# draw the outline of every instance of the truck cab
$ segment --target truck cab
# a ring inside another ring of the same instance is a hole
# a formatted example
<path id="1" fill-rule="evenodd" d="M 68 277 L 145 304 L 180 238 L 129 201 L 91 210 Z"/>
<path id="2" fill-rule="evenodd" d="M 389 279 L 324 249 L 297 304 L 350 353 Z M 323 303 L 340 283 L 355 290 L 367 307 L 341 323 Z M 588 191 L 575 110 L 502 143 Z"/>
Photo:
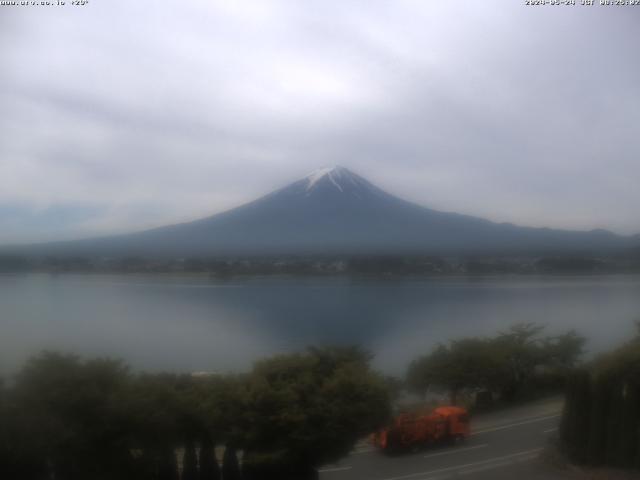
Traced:
<path id="1" fill-rule="evenodd" d="M 447 419 L 446 425 L 448 430 L 446 434 L 450 439 L 459 440 L 463 440 L 470 436 L 469 414 L 464 408 L 453 406 L 447 406 L 445 407 L 439 407 L 434 410 L 434 413 Z"/>

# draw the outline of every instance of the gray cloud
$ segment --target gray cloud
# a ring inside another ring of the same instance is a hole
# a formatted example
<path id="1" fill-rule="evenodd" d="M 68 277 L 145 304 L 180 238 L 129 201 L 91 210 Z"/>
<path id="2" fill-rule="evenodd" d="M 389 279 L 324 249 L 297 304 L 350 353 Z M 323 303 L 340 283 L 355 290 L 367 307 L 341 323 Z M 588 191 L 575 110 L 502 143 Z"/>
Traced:
<path id="1" fill-rule="evenodd" d="M 640 123 L 640 65 L 635 48 L 640 9 L 631 7 L 526 7 L 519 2 L 482 1 L 461 3 L 416 1 L 205 1 L 177 2 L 102 0 L 80 8 L 2 7 L 0 37 L 0 207 L 0 243 L 68 238 L 141 229 L 211 214 L 247 201 L 323 165 L 340 163 L 359 172 L 389 191 L 424 205 L 523 224 L 587 229 L 601 227 L 625 233 L 640 232 L 636 205 L 640 204 L 638 127 Z M 52 218 L 71 211 L 55 229 Z"/>

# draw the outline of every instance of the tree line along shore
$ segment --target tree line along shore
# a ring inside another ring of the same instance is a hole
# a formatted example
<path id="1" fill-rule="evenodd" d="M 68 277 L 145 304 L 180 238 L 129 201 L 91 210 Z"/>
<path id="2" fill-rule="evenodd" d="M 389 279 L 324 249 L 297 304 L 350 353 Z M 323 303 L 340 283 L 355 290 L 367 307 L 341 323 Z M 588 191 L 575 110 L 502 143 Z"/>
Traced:
<path id="1" fill-rule="evenodd" d="M 133 256 L 114 257 L 64 256 L 31 256 L 0 254 L 0 272 L 44 272 L 61 273 L 68 272 L 91 273 L 190 273 L 205 274 L 217 279 L 251 275 L 458 275 L 531 274 L 583 274 L 640 273 L 640 251 L 614 255 L 568 254 L 550 254 L 519 256 L 464 255 L 460 256 L 410 255 L 280 255 L 241 257 L 176 258 Z"/>

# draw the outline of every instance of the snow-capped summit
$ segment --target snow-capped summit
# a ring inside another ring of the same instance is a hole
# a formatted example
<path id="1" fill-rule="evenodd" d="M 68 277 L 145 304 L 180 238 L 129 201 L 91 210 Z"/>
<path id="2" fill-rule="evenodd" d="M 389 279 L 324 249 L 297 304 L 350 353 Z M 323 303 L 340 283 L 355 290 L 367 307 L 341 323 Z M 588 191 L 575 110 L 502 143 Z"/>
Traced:
<path id="1" fill-rule="evenodd" d="M 313 194 L 322 192 L 329 195 L 338 193 L 344 195 L 350 195 L 358 198 L 362 198 L 368 194 L 373 194 L 378 195 L 383 192 L 362 177 L 342 166 L 336 165 L 336 166 L 320 168 L 312 172 L 300 181 L 291 186 L 301 187 L 306 197 Z"/>
<path id="2" fill-rule="evenodd" d="M 321 168 L 310 173 L 306 178 L 308 182 L 306 188 L 307 191 L 311 190 L 319 181 L 326 179 L 340 191 L 344 191 L 343 187 L 340 182 L 345 180 L 349 180 L 353 183 L 354 182 L 353 178 L 354 174 L 345 168 L 338 165 L 336 166 Z"/>

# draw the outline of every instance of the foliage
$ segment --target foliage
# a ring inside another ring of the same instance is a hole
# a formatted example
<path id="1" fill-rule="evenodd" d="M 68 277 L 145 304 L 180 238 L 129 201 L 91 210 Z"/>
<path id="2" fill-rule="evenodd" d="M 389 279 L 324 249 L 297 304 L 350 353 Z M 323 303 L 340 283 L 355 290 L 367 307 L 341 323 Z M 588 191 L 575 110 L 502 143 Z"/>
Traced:
<path id="1" fill-rule="evenodd" d="M 306 354 L 278 356 L 258 363 L 250 374 L 200 377 L 168 374 L 133 374 L 121 362 L 105 359 L 83 360 L 75 356 L 46 352 L 29 360 L 9 388 L 0 383 L 0 478 L 27 480 L 54 478 L 58 480 L 179 480 L 177 450 L 184 449 L 181 480 L 220 480 L 222 472 L 225 480 L 239 479 L 241 475 L 236 449 L 249 451 L 248 459 L 270 457 L 280 467 L 310 472 L 320 463 L 346 454 L 361 435 L 368 433 L 385 420 L 389 409 L 388 391 L 383 379 L 368 369 L 369 356 L 360 350 L 347 348 L 310 349 Z M 222 470 L 215 459 L 215 443 L 227 443 Z M 253 462 L 254 474 L 265 464 Z"/>
<path id="2" fill-rule="evenodd" d="M 222 470 L 222 476 L 224 480 L 241 480 L 241 475 L 239 462 L 237 456 L 237 452 L 233 444 L 227 444 L 224 452 Z"/>
<path id="3" fill-rule="evenodd" d="M 586 462 L 588 457 L 589 437 L 589 425 L 591 414 L 591 381 L 589 372 L 586 370 L 576 370 L 569 378 L 568 386 L 562 418 L 560 426 L 560 436 L 567 447 L 567 454 L 571 460 L 578 463 L 582 463 Z"/>
<path id="4" fill-rule="evenodd" d="M 491 341 L 474 338 L 451 341 L 448 346 L 440 345 L 430 354 L 413 362 L 409 368 L 407 381 L 415 390 L 425 392 L 430 386 L 445 387 L 451 394 L 451 402 L 455 404 L 457 400 L 457 395 L 460 390 L 474 388 L 485 388 L 496 383 L 496 373 L 500 366 L 500 359 Z"/>
<path id="5" fill-rule="evenodd" d="M 574 373 L 567 392 L 567 401 L 563 415 L 561 433 L 562 445 L 569 456 L 575 463 L 586 463 L 597 466 L 604 465 L 627 468 L 640 466 L 640 334 L 620 348 L 602 356 L 593 363 L 588 371 Z"/>
<path id="6" fill-rule="evenodd" d="M 249 381 L 246 385 L 243 403 L 245 411 L 243 430 L 245 434 L 243 441 L 248 458 L 257 464 L 281 465 L 285 468 L 316 466 L 339 459 L 350 451 L 358 439 L 374 430 L 386 421 L 390 412 L 389 393 L 383 378 L 371 371 L 368 366 L 369 355 L 356 348 L 311 349 L 305 354 L 281 355 L 257 364 Z"/>
<path id="7" fill-rule="evenodd" d="M 432 386 L 446 389 L 451 393 L 451 403 L 456 403 L 458 393 L 462 390 L 485 390 L 499 393 L 506 400 L 512 400 L 521 395 L 541 368 L 547 373 L 558 372 L 565 374 L 576 364 L 583 351 L 584 339 L 573 331 L 557 336 L 542 337 L 543 327 L 528 323 L 516 325 L 492 338 L 466 338 L 439 345 L 429 354 L 412 362 L 407 373 L 407 383 L 415 392 L 424 393 Z"/>
<path id="8" fill-rule="evenodd" d="M 199 480 L 221 480 L 221 474 L 219 465 L 215 455 L 214 446 L 209 436 L 210 435 L 205 435 L 202 440 L 199 459 Z"/>
<path id="9" fill-rule="evenodd" d="M 17 378 L 12 394 L 13 407 L 19 420 L 16 426 L 24 442 L 24 455 L 34 454 L 50 464 L 56 478 L 109 478 L 118 474 L 127 479 L 124 472 L 131 471 L 131 459 L 126 441 L 128 424 L 122 406 L 127 384 L 128 371 L 121 363 L 109 360 L 96 360 L 81 362 L 77 357 L 52 353 L 45 353 L 30 360 Z"/>
<path id="10" fill-rule="evenodd" d="M 197 456 L 194 444 L 192 441 L 188 440 L 185 445 L 185 448 L 183 460 L 182 480 L 198 480 L 198 469 Z"/>

